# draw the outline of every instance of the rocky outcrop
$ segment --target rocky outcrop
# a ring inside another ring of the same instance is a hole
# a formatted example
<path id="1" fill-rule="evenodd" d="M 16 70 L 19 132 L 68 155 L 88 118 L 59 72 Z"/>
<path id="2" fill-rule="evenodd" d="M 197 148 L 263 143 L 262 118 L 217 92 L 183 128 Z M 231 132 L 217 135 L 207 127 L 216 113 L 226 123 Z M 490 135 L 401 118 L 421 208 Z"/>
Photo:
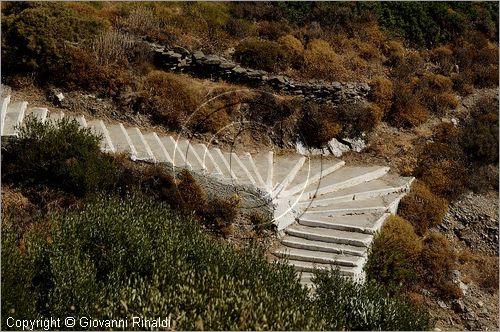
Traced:
<path id="1" fill-rule="evenodd" d="M 269 87 L 279 92 L 300 97 L 320 103 L 331 102 L 335 103 L 346 102 L 354 102 L 363 99 L 368 95 L 370 88 L 368 84 L 364 83 L 327 82 L 319 81 L 298 82 L 289 77 L 282 75 L 274 75 L 266 71 L 247 68 L 242 67 L 233 61 L 216 55 L 207 55 L 200 51 L 192 53 L 185 49 L 180 47 L 169 48 L 153 43 L 148 43 L 153 51 L 155 65 L 162 69 L 189 73 L 198 77 L 213 79 L 222 79 L 229 82 L 244 84 L 257 88 Z"/>

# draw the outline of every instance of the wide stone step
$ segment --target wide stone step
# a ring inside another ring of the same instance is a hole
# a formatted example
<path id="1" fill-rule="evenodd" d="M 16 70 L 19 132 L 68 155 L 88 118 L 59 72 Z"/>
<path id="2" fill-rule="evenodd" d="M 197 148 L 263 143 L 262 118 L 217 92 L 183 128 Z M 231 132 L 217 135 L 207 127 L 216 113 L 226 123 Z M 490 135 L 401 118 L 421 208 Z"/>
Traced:
<path id="1" fill-rule="evenodd" d="M 399 177 L 391 174 L 387 174 L 379 178 L 358 184 L 354 186 L 316 196 L 312 200 L 306 195 L 301 196 L 301 205 L 308 205 L 312 207 L 328 205 L 333 202 L 345 201 L 362 200 L 393 193 L 397 193 L 409 190 L 413 178 L 409 177 Z"/>
<path id="2" fill-rule="evenodd" d="M 101 141 L 100 146 L 102 151 L 112 153 L 116 152 L 116 150 L 111 140 L 109 132 L 107 128 L 107 127 L 102 120 L 91 120 L 87 122 L 89 127 L 94 134 L 101 136 Z"/>
<path id="3" fill-rule="evenodd" d="M 185 154 L 181 152 L 177 145 L 177 141 L 171 136 L 162 136 L 161 135 L 160 140 L 171 159 L 173 163 L 173 166 L 178 167 L 188 167 L 188 165 L 185 158 Z"/>
<path id="4" fill-rule="evenodd" d="M 329 264 L 333 264 L 350 267 L 354 267 L 359 265 L 363 263 L 364 257 L 341 254 L 336 254 L 327 252 L 315 251 L 293 248 L 281 247 L 272 253 L 277 257 L 290 259 L 298 261 L 303 261 Z"/>
<path id="5" fill-rule="evenodd" d="M 2 125 L 2 136 L 11 136 L 16 135 L 19 129 L 22 124 L 24 118 L 28 103 L 26 102 L 15 102 L 13 103 L 9 103 L 6 110 L 2 120 L 3 120 Z"/>
<path id="6" fill-rule="evenodd" d="M 120 123 L 118 124 L 112 124 L 107 126 L 109 134 L 117 153 L 125 153 L 129 154 L 132 160 L 137 160 L 137 151 L 124 126 Z"/>
<path id="7" fill-rule="evenodd" d="M 215 162 L 218 168 L 221 172 L 221 174 L 224 179 L 232 181 L 232 180 L 236 179 L 236 175 L 231 171 L 231 166 L 229 162 L 224 155 L 222 151 L 218 148 L 211 148 L 209 150 L 214 162 Z"/>
<path id="8" fill-rule="evenodd" d="M 304 238 L 287 235 L 282 238 L 281 242 L 284 246 L 300 249 L 311 250 L 334 253 L 339 254 L 347 254 L 357 256 L 364 256 L 366 253 L 366 249 L 363 247 L 354 246 L 346 244 L 338 243 L 325 242 L 316 240 L 311 240 Z"/>
<path id="9" fill-rule="evenodd" d="M 248 171 L 250 175 L 254 180 L 255 184 L 255 186 L 259 188 L 264 189 L 266 188 L 266 185 L 264 181 L 261 177 L 257 168 L 254 162 L 253 158 L 251 154 L 247 152 L 239 156 L 239 158 L 242 163 Z"/>
<path id="10" fill-rule="evenodd" d="M 388 167 L 372 166 L 366 167 L 350 166 L 348 167 L 343 167 L 334 172 L 333 172 L 322 178 L 319 182 L 308 185 L 304 190 L 303 196 L 310 198 L 331 192 L 336 191 L 357 185 L 361 183 L 370 181 L 381 177 L 387 173 L 389 169 Z"/>
<path id="11" fill-rule="evenodd" d="M 34 118 L 43 123 L 46 121 L 47 117 L 49 112 L 47 108 L 29 107 L 26 111 L 25 119 L 30 118 Z"/>
<path id="12" fill-rule="evenodd" d="M 372 240 L 373 236 L 368 234 L 336 230 L 332 229 L 319 228 L 306 226 L 298 224 L 295 224 L 284 230 L 286 234 L 311 240 L 314 240 L 326 242 L 347 244 L 349 245 L 361 247 L 368 247 Z"/>
<path id="13" fill-rule="evenodd" d="M 155 157 L 150 147 L 139 128 L 135 127 L 127 127 L 126 130 L 129 137 L 136 150 L 136 159 L 143 161 L 156 162 Z"/>
<path id="14" fill-rule="evenodd" d="M 65 113 L 61 111 L 52 112 L 54 111 L 48 113 L 47 121 L 51 121 L 54 123 L 63 119 L 65 115 Z"/>
<path id="15" fill-rule="evenodd" d="M 292 260 L 288 260 L 288 263 L 294 267 L 297 271 L 306 272 L 313 272 L 319 269 L 338 269 L 340 274 L 345 276 L 354 277 L 358 275 L 362 272 L 362 268 L 358 267 L 348 267 L 331 264 L 316 263 L 303 261 Z"/>
<path id="16" fill-rule="evenodd" d="M 345 165 L 345 162 L 340 160 L 312 159 L 307 159 L 304 163 L 293 179 L 283 190 L 282 195 L 291 195 L 302 192 L 310 185 L 318 182 L 322 178 L 339 169 Z"/>
<path id="17" fill-rule="evenodd" d="M 273 166 L 273 178 L 272 183 L 273 187 L 273 191 L 277 192 L 281 192 L 295 177 L 297 173 L 303 166 L 306 160 L 305 156 L 296 155 L 292 156 L 275 156 Z"/>
<path id="18" fill-rule="evenodd" d="M 243 164 L 236 153 L 232 152 L 221 152 L 229 165 L 229 168 L 234 177 L 233 179 L 237 184 L 251 185 L 255 186 L 255 181 Z"/>
<path id="19" fill-rule="evenodd" d="M 1 103 L 0 122 L 0 133 L 3 133 L 3 128 L 5 123 L 5 119 L 7 112 L 8 107 L 10 103 L 11 96 L 9 95 L 6 96 L 1 98 Z"/>
<path id="20" fill-rule="evenodd" d="M 168 163 L 171 165 L 173 165 L 172 159 L 163 145 L 159 137 L 156 132 L 149 132 L 142 135 L 148 144 L 153 154 L 155 159 L 157 162 Z"/>
<path id="21" fill-rule="evenodd" d="M 304 215 L 338 216 L 356 214 L 369 213 L 384 212 L 388 210 L 395 201 L 400 197 L 400 193 L 394 193 L 383 196 L 374 197 L 363 200 L 339 201 L 335 201 L 323 206 L 308 207 L 304 213 Z"/>
<path id="22" fill-rule="evenodd" d="M 76 121 L 81 128 L 87 128 L 88 126 L 87 122 L 84 116 L 82 115 L 68 115 L 67 117 L 68 119 Z"/>
<path id="23" fill-rule="evenodd" d="M 272 185 L 273 175 L 273 167 L 274 153 L 271 151 L 267 151 L 269 152 L 259 153 L 253 156 L 253 159 L 258 170 L 259 174 L 261 178 L 265 184 L 266 191 L 270 193 L 272 191 L 273 183 Z"/>
<path id="24" fill-rule="evenodd" d="M 305 226 L 332 229 L 353 232 L 358 232 L 368 234 L 373 234 L 380 229 L 384 221 L 391 214 L 387 213 L 368 213 L 366 214 L 328 217 L 317 215 L 303 215 L 299 218 L 298 223 Z"/>
<path id="25" fill-rule="evenodd" d="M 191 145 L 193 149 L 196 153 L 202 162 L 205 170 L 208 174 L 217 177 L 221 177 L 223 173 L 219 168 L 212 155 L 210 151 L 205 144 L 199 143 L 192 143 Z"/>

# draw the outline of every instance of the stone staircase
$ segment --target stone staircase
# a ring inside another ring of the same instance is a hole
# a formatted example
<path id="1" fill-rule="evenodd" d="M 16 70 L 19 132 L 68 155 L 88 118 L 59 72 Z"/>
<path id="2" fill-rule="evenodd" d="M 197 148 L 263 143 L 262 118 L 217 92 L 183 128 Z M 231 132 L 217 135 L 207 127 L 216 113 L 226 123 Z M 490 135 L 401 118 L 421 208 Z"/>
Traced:
<path id="1" fill-rule="evenodd" d="M 132 160 L 161 163 L 179 168 L 186 168 L 196 173 L 211 177 L 222 183 L 236 185 L 251 186 L 268 198 L 274 205 L 274 223 L 279 231 L 280 246 L 273 251 L 274 259 L 285 259 L 300 272 L 303 284 L 310 284 L 313 270 L 335 266 L 344 275 L 359 279 L 364 279 L 363 267 L 367 257 L 367 251 L 376 232 L 391 213 L 395 213 L 400 200 L 408 190 L 413 179 L 389 174 L 389 167 L 369 166 L 346 166 L 343 161 L 332 159 L 312 159 L 298 155 L 275 156 L 273 152 L 263 152 L 255 154 L 227 152 L 215 147 L 153 132 L 144 132 L 136 127 L 127 127 L 122 124 L 108 124 L 100 120 L 88 120 L 83 116 L 67 116 L 62 112 L 50 112 L 47 108 L 29 107 L 27 102 L 12 102 L 9 95 L 1 99 L 1 138 L 17 135 L 18 128 L 28 116 L 33 116 L 42 121 L 52 121 L 67 117 L 75 119 L 83 127 L 89 128 L 101 137 L 101 151 L 112 153 L 128 153 Z"/>

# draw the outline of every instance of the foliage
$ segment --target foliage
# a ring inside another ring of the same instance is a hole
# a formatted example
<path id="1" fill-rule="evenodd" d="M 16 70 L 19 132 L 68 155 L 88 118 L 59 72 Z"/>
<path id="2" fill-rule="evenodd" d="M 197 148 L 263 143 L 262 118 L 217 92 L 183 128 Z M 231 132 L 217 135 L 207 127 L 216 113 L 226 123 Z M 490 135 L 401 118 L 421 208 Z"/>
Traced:
<path id="1" fill-rule="evenodd" d="M 312 39 L 306 46 L 304 53 L 304 66 L 303 75 L 307 78 L 321 78 L 334 81 L 342 80 L 346 75 L 346 70 L 344 66 L 344 59 L 334 51 L 328 42 L 320 39 Z"/>
<path id="2" fill-rule="evenodd" d="M 186 121 L 189 115 L 197 109 L 201 105 L 203 93 L 202 88 L 186 77 L 161 71 L 151 71 L 144 79 L 143 86 L 140 94 L 142 102 L 140 107 L 143 113 L 151 114 L 155 121 L 171 129 L 176 130 L 180 129 L 182 123 Z"/>
<path id="3" fill-rule="evenodd" d="M 302 141 L 308 146 L 315 147 L 320 147 L 327 143 L 341 132 L 342 128 L 342 124 L 337 120 L 335 110 L 331 107 L 327 106 L 323 107 L 310 103 L 304 105 L 302 117 L 299 121 L 298 126 Z"/>
<path id="4" fill-rule="evenodd" d="M 272 72 L 283 68 L 283 64 L 287 56 L 284 51 L 278 43 L 271 41 L 255 39 L 256 38 L 249 38 L 238 44 L 233 55 L 234 58 L 243 65 L 253 68 L 260 69 Z"/>
<path id="5" fill-rule="evenodd" d="M 41 314 L 45 316 L 62 317 L 71 315 L 90 316 L 94 318 L 119 318 L 132 315 L 146 317 L 171 315 L 177 329 L 192 329 L 201 328 L 215 330 L 262 329 L 311 329 L 320 328 L 307 299 L 307 291 L 301 287 L 292 267 L 268 263 L 258 248 L 247 248 L 241 251 L 207 237 L 193 221 L 174 214 L 165 205 L 140 196 L 131 196 L 121 199 L 101 195 L 89 201 L 81 210 L 70 211 L 51 217 L 52 227 L 50 241 L 35 235 L 24 239 L 26 248 L 24 263 L 20 265 L 16 258 L 24 252 L 12 239 L 10 231 L 2 232 L 3 247 L 2 286 L 7 286 L 16 277 L 20 286 L 2 288 L 2 305 L 2 312 L 14 311 L 21 317 L 36 317 Z M 36 312 L 30 307 L 28 299 L 36 302 Z"/>
<path id="6" fill-rule="evenodd" d="M 31 4 L 25 8 L 18 8 L 3 18 L 2 27 L 2 63 L 7 73 L 18 72 L 28 73 L 33 72 L 39 74 L 41 78 L 50 80 L 57 78 L 58 70 L 65 67 L 60 65 L 65 61 L 67 45 L 74 45 L 89 40 L 105 29 L 106 23 L 102 19 L 85 15 L 81 15 L 61 3 Z"/>
<path id="7" fill-rule="evenodd" d="M 25 122 L 24 126 L 20 128 L 19 137 L 8 145 L 3 153 L 2 166 L 3 166 L 2 179 L 7 182 L 13 182 L 29 186 L 45 186 L 60 189 L 78 196 L 82 196 L 100 189 L 111 189 L 114 185 L 118 173 L 116 165 L 109 156 L 102 154 L 99 146 L 100 138 L 92 134 L 88 128 L 81 128 L 75 120 L 70 121 L 65 118 L 56 122 L 48 121 L 44 124 L 35 118 L 28 118 Z"/>
<path id="8" fill-rule="evenodd" d="M 418 282 L 419 270 L 419 260 L 423 247 L 422 240 L 415 234 L 413 226 L 409 222 L 402 218 L 397 216 L 390 216 L 380 231 L 375 237 L 369 252 L 368 260 L 365 269 L 369 280 L 375 280 L 393 289 L 399 288 L 403 286 L 408 287 Z"/>
<path id="9" fill-rule="evenodd" d="M 421 236 L 425 234 L 429 229 L 438 225 L 441 223 L 447 211 L 447 202 L 443 199 L 436 196 L 428 189 L 426 185 L 418 181 L 416 181 L 412 186 L 410 193 L 405 196 L 400 202 L 398 210 L 398 214 L 403 218 L 411 222 L 414 227 L 417 234 Z"/>
<path id="10" fill-rule="evenodd" d="M 342 277 L 335 269 L 329 271 L 318 271 L 313 279 L 316 289 L 313 298 L 314 303 L 318 310 L 319 316 L 326 321 L 327 330 L 429 330 L 429 316 L 422 309 L 416 308 L 400 297 L 389 298 L 386 288 L 372 281 L 361 283 Z"/>

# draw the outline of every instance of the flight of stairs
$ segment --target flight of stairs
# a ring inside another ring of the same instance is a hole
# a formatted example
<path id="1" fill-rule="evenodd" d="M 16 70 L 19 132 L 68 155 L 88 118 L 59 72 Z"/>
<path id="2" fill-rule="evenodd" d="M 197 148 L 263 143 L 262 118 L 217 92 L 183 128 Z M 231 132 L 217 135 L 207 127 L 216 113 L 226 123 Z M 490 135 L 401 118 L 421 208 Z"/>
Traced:
<path id="1" fill-rule="evenodd" d="M 309 284 L 315 268 L 328 268 L 332 266 L 338 268 L 342 274 L 363 280 L 363 268 L 374 233 L 380 228 L 387 217 L 396 211 L 399 201 L 408 190 L 413 179 L 389 174 L 389 167 L 369 166 L 346 166 L 343 161 L 332 159 L 312 159 L 299 155 L 274 155 L 272 151 L 254 154 L 227 152 L 215 147 L 153 132 L 144 132 L 135 127 L 127 127 L 120 123 L 108 124 L 100 120 L 89 120 L 81 116 L 66 116 L 75 119 L 83 127 L 87 127 L 102 137 L 101 144 L 102 151 L 112 153 L 128 153 L 132 160 L 163 163 L 209 176 L 222 183 L 250 186 L 256 188 L 271 200 L 275 207 L 274 220 L 280 235 L 280 246 L 272 252 L 276 259 L 285 259 L 300 272 L 303 284 Z M 19 101 L 13 103 L 8 96 L 1 99 L 1 137 L 17 136 L 17 129 L 29 115 L 44 121 L 57 120 L 65 117 L 64 112 L 50 112 L 47 108 L 29 107 L 27 102 Z"/>

